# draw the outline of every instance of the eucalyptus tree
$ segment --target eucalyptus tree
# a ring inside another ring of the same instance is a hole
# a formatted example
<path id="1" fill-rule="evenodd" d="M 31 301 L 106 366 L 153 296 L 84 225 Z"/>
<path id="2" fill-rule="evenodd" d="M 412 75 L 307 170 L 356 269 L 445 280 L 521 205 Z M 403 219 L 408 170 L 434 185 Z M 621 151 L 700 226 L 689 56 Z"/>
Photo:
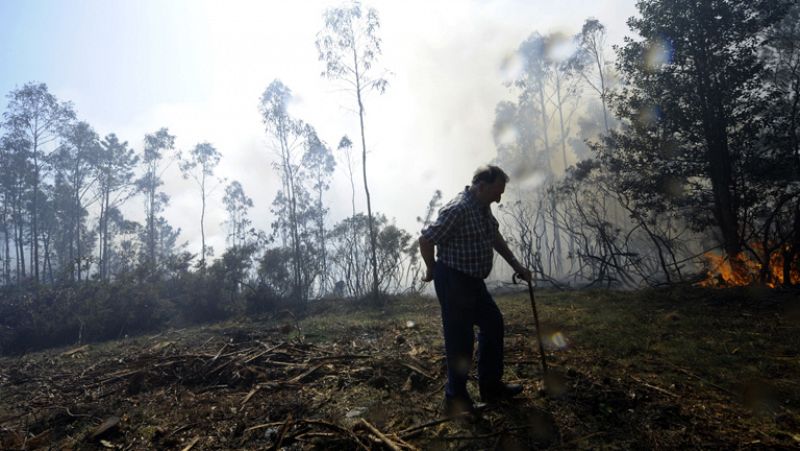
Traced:
<path id="1" fill-rule="evenodd" d="M 544 158 L 543 163 L 549 178 L 554 177 L 550 139 L 549 131 L 552 115 L 548 107 L 549 99 L 548 86 L 553 76 L 553 70 L 546 57 L 547 47 L 547 42 L 545 37 L 537 32 L 531 35 L 521 43 L 517 51 L 523 61 L 523 69 L 517 79 L 513 81 L 514 86 L 520 89 L 519 102 L 520 106 L 527 103 L 538 114 L 536 128 L 540 132 Z"/>
<path id="2" fill-rule="evenodd" d="M 26 206 L 26 195 L 28 191 L 31 173 L 30 162 L 27 157 L 27 150 L 31 146 L 24 134 L 18 131 L 8 130 L 0 139 L 0 183 L 2 187 L 4 248 L 4 276 L 6 284 L 11 282 L 12 254 L 14 261 L 14 280 L 19 281 L 26 277 L 24 233 L 27 227 Z M 12 240 L 14 244 L 13 253 L 10 246 Z"/>
<path id="3" fill-rule="evenodd" d="M 201 197 L 200 229 L 201 231 L 201 258 L 200 262 L 201 268 L 205 268 L 206 263 L 205 258 L 207 250 L 205 242 L 205 237 L 204 222 L 207 200 L 207 196 L 219 185 L 213 181 L 214 170 L 221 158 L 221 155 L 214 146 L 207 142 L 203 142 L 196 145 L 189 153 L 188 159 L 184 160 L 180 163 L 180 168 L 184 178 L 191 178 L 199 186 Z"/>
<path id="4" fill-rule="evenodd" d="M 310 211 L 316 228 L 316 242 L 318 249 L 317 255 L 319 260 L 320 290 L 322 294 L 326 293 L 329 287 L 326 238 L 325 219 L 329 209 L 324 205 L 323 195 L 330 187 L 330 181 L 334 171 L 336 163 L 331 149 L 311 130 L 307 138 L 305 152 L 302 157 L 302 164 L 307 172 L 311 190 L 317 195 L 313 203 Z"/>
<path id="5" fill-rule="evenodd" d="M 26 157 L 29 162 L 28 168 L 31 172 L 29 192 L 30 200 L 30 262 L 34 279 L 37 283 L 40 279 L 39 234 L 39 216 L 42 192 L 41 185 L 46 169 L 45 165 L 46 157 L 52 152 L 61 131 L 67 123 L 76 118 L 71 103 L 61 102 L 50 92 L 45 84 L 31 82 L 10 92 L 7 96 L 9 103 L 3 115 L 5 128 L 23 137 L 28 146 L 25 150 Z M 24 236 L 20 233 L 20 239 Z"/>
<path id="6" fill-rule="evenodd" d="M 291 250 L 293 296 L 303 303 L 307 298 L 307 288 L 309 283 L 304 276 L 301 221 L 306 217 L 303 213 L 307 205 L 308 195 L 303 186 L 303 174 L 301 164 L 302 153 L 311 129 L 301 121 L 291 117 L 288 111 L 289 104 L 292 100 L 292 91 L 279 80 L 274 80 L 265 90 L 260 100 L 259 108 L 266 131 L 272 141 L 271 145 L 279 160 L 273 164 L 274 169 L 281 174 L 282 187 L 273 202 L 276 219 L 274 226 L 275 232 L 281 232 L 286 246 L 287 237 Z"/>
<path id="7" fill-rule="evenodd" d="M 121 142 L 115 134 L 111 133 L 100 142 L 100 151 L 97 165 L 99 178 L 96 187 L 96 195 L 100 200 L 100 209 L 97 228 L 100 241 L 98 258 L 100 278 L 104 280 L 108 280 L 110 273 L 109 259 L 111 250 L 110 245 L 113 241 L 115 230 L 120 228 L 108 228 L 111 222 L 121 223 L 123 220 L 119 209 L 135 192 L 134 171 L 139 159 L 134 150 L 128 146 L 127 141 Z"/>
<path id="8" fill-rule="evenodd" d="M 69 273 L 73 279 L 82 280 L 82 270 L 85 260 L 84 249 L 82 245 L 82 233 L 86 228 L 85 220 L 87 215 L 87 196 L 99 177 L 98 166 L 101 148 L 98 135 L 89 124 L 83 121 L 79 121 L 66 127 L 63 134 L 63 141 L 53 156 L 52 161 L 58 179 L 55 187 L 68 190 L 68 199 L 64 206 L 66 210 L 64 219 L 68 225 L 66 240 L 67 246 L 67 259 L 65 263 L 69 265 Z M 89 199 L 89 205 L 94 199 Z"/>
<path id="9" fill-rule="evenodd" d="M 351 205 L 352 211 L 351 218 L 352 220 L 346 223 L 350 225 L 350 231 L 352 243 L 357 240 L 356 217 L 357 213 L 356 206 L 356 199 L 355 176 L 354 171 L 357 163 L 354 159 L 352 154 L 353 144 L 350 138 L 345 134 L 340 140 L 337 149 L 344 161 L 351 189 Z M 351 246 L 346 248 L 350 255 L 347 260 L 352 267 L 349 270 L 348 274 L 360 274 L 361 270 L 359 254 L 360 250 L 358 246 Z M 360 277 L 355 277 L 352 285 L 351 294 L 359 298 L 363 293 L 363 288 Z"/>
<path id="10" fill-rule="evenodd" d="M 578 44 L 578 50 L 570 60 L 570 64 L 576 72 L 592 90 L 596 92 L 600 99 L 602 106 L 603 121 L 605 132 L 609 133 L 609 124 L 607 103 L 610 85 L 609 61 L 606 57 L 607 33 L 605 26 L 598 20 L 594 18 L 587 18 L 582 26 L 581 31 L 575 38 Z"/>
<path id="11" fill-rule="evenodd" d="M 543 145 L 545 186 L 553 184 L 556 177 L 553 161 L 550 132 L 551 123 L 556 113 L 560 111 L 561 137 L 563 162 L 566 166 L 566 151 L 564 147 L 565 135 L 563 123 L 563 112 L 558 101 L 556 112 L 550 107 L 552 97 L 560 91 L 561 87 L 562 70 L 565 65 L 563 61 L 557 61 L 552 54 L 554 45 L 563 44 L 556 36 L 544 36 L 535 31 L 519 45 L 518 52 L 523 61 L 523 66 L 519 76 L 513 83 L 520 91 L 518 105 L 526 105 L 529 110 L 537 113 L 535 129 L 541 137 L 541 144 Z M 555 195 L 549 195 L 553 237 L 554 256 L 553 261 L 556 274 L 562 271 L 562 261 L 561 229 Z M 521 108 L 522 113 L 526 110 Z"/>
<path id="12" fill-rule="evenodd" d="M 143 263 L 147 264 L 151 271 L 156 270 L 158 262 L 159 234 L 159 219 L 158 215 L 168 203 L 169 198 L 165 193 L 157 191 L 163 183 L 161 176 L 168 165 L 164 161 L 166 155 L 168 164 L 174 155 L 166 154 L 174 149 L 175 136 L 170 134 L 167 128 L 162 128 L 154 133 L 145 136 L 143 153 L 140 160 L 143 166 L 144 173 L 137 183 L 138 187 L 145 197 L 145 226 L 142 232 L 145 249 L 143 257 Z"/>
<path id="13" fill-rule="evenodd" d="M 371 7 L 363 11 L 360 2 L 354 2 L 349 6 L 328 9 L 324 15 L 324 26 L 317 36 L 316 44 L 320 60 L 326 65 L 321 76 L 339 81 L 353 94 L 357 104 L 360 128 L 362 155 L 362 169 L 369 227 L 372 274 L 372 292 L 374 299 L 378 298 L 379 288 L 376 232 L 371 203 L 366 164 L 367 151 L 364 121 L 365 110 L 363 100 L 367 91 L 376 90 L 383 94 L 387 86 L 387 80 L 381 76 L 374 75 L 375 65 L 382 51 L 380 38 L 378 34 L 380 23 L 377 11 Z"/>
<path id="14" fill-rule="evenodd" d="M 233 247 L 241 247 L 247 244 L 247 236 L 252 222 L 248 216 L 248 212 L 253 206 L 253 202 L 251 198 L 246 195 L 240 182 L 234 180 L 226 186 L 223 201 L 228 217 L 225 224 L 229 230 L 225 240 Z"/>

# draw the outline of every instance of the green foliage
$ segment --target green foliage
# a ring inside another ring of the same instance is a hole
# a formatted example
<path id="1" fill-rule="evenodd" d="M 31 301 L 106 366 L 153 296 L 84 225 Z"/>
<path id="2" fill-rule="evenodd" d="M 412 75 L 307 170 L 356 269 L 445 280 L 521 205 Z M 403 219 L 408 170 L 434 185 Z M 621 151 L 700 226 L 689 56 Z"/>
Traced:
<path id="1" fill-rule="evenodd" d="M 645 210 L 681 212 L 698 230 L 717 227 L 724 248 L 730 256 L 736 255 L 744 244 L 743 221 L 747 227 L 748 213 L 763 192 L 753 190 L 756 177 L 751 162 L 764 156 L 761 121 L 774 106 L 768 101 L 769 89 L 763 83 L 767 71 L 759 53 L 767 32 L 785 11 L 786 1 L 764 0 L 749 2 L 699 2 L 692 0 L 651 0 L 638 3 L 641 16 L 630 20 L 629 25 L 641 38 L 626 38 L 625 45 L 618 49 L 618 69 L 626 82 L 623 89 L 612 98 L 612 104 L 623 123 L 622 130 L 611 132 L 603 154 L 604 162 L 619 179 L 619 189 Z"/>

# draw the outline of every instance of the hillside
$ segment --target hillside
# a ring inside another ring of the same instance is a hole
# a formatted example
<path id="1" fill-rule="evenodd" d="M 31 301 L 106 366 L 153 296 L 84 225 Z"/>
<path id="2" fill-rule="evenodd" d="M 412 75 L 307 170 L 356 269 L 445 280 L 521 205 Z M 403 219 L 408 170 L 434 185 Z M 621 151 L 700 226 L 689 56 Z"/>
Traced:
<path id="1" fill-rule="evenodd" d="M 497 300 L 506 318 L 506 380 L 525 384 L 525 393 L 511 404 L 486 406 L 477 422 L 440 417 L 444 372 L 438 303 L 428 298 L 395 298 L 382 311 L 349 301 L 329 300 L 314 303 L 303 318 L 284 312 L 268 317 L 223 323 L 0 359 L 0 447 L 7 449 L 145 449 L 441 449 L 618 448 L 622 449 L 800 447 L 800 307 L 795 293 L 693 290 L 630 292 L 547 292 L 536 295 L 552 371 L 561 382 L 544 391 L 528 293 L 508 294 Z"/>

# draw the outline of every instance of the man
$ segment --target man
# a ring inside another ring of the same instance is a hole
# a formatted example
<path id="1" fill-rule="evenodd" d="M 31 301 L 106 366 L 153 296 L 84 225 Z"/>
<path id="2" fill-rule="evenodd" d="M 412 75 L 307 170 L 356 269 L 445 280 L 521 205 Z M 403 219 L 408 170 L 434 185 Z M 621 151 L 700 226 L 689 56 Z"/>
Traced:
<path id="1" fill-rule="evenodd" d="M 517 261 L 499 231 L 499 226 L 490 209 L 491 202 L 499 202 L 509 178 L 499 167 L 490 165 L 478 168 L 472 179 L 472 184 L 442 208 L 436 221 L 423 229 L 419 239 L 420 251 L 427 268 L 423 281 L 433 281 L 442 312 L 448 379 L 445 389 L 445 411 L 448 415 L 475 411 L 466 386 L 474 345 L 473 325 L 479 326 L 478 343 L 478 375 L 480 396 L 483 402 L 493 402 L 514 396 L 522 391 L 521 385 L 503 383 L 501 379 L 503 372 L 503 344 L 504 328 L 502 315 L 483 281 L 491 273 L 494 251 L 498 252 L 525 281 L 531 280 L 531 272 Z M 438 248 L 438 253 L 434 261 L 434 248 Z"/>

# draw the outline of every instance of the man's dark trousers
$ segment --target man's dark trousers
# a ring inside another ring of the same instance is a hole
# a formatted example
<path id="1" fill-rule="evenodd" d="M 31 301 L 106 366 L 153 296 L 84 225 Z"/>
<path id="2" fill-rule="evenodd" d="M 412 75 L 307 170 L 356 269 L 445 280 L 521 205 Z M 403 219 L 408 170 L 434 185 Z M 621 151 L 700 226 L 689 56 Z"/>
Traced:
<path id="1" fill-rule="evenodd" d="M 453 269 L 437 261 L 434 270 L 434 284 L 437 296 L 441 306 L 446 351 L 448 380 L 445 391 L 447 397 L 468 397 L 466 385 L 474 347 L 473 325 L 479 326 L 478 343 L 478 375 L 479 383 L 486 386 L 500 382 L 503 370 L 503 346 L 504 328 L 502 314 L 488 291 L 483 280 Z"/>

